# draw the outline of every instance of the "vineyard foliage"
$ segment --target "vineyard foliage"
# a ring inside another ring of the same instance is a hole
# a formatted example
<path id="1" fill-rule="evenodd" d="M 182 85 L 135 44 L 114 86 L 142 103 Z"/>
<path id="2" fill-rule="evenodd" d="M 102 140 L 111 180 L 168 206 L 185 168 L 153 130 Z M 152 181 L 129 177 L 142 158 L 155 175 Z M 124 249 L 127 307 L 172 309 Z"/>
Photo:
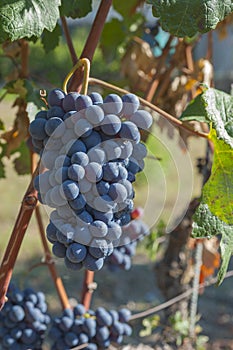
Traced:
<path id="1" fill-rule="evenodd" d="M 193 235 L 198 238 L 222 234 L 221 244 L 222 264 L 219 273 L 219 284 L 223 280 L 233 249 L 233 224 L 232 220 L 233 208 L 233 175 L 232 171 L 233 157 L 233 122 L 232 117 L 233 97 L 223 92 L 207 87 L 202 87 L 202 93 L 193 99 L 183 112 L 180 120 L 185 122 L 196 121 L 208 124 L 210 131 L 207 138 L 214 144 L 214 155 L 211 175 L 203 189 L 200 205 L 194 216 Z M 86 16 L 92 9 L 92 0 L 74 0 L 70 7 L 70 2 L 65 0 L 18 0 L 14 1 L 2 0 L 0 6 L 0 41 L 3 45 L 3 52 L 14 59 L 18 58 L 21 47 L 24 41 L 41 41 L 46 52 L 53 50 L 60 43 L 59 39 L 61 35 L 61 25 L 59 18 L 63 16 L 74 19 Z M 161 1 L 149 0 L 146 2 L 152 5 L 154 17 L 159 18 L 162 28 L 174 36 L 181 37 L 188 41 L 193 37 L 211 30 L 229 14 L 233 11 L 233 1 L 190 0 L 186 1 Z M 5 176 L 2 158 L 19 151 L 20 157 L 13 161 L 19 174 L 24 174 L 29 171 L 29 153 L 26 149 L 25 142 L 28 136 L 29 117 L 44 105 L 39 95 L 39 88 L 27 73 L 21 72 L 18 77 L 6 83 L 3 89 L 5 93 L 17 95 L 14 105 L 18 108 L 13 130 L 4 131 L 4 121 L 0 122 L 0 127 L 3 132 L 1 136 L 0 177 Z M 113 5 L 119 16 L 106 23 L 100 43 L 101 48 L 107 60 L 115 59 L 120 49 L 124 48 L 134 35 L 142 36 L 145 19 L 144 14 L 135 9 L 144 1 L 130 0 L 126 2 L 114 0 Z"/>

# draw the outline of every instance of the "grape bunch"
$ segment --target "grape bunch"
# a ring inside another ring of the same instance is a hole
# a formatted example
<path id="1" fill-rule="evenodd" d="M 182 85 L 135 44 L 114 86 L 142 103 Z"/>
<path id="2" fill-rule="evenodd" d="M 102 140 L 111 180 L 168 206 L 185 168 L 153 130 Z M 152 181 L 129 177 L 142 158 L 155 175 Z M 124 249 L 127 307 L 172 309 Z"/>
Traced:
<path id="1" fill-rule="evenodd" d="M 106 258 L 106 264 L 111 271 L 114 271 L 118 269 L 129 270 L 132 264 L 132 257 L 136 254 L 136 250 L 138 242 L 142 240 L 145 236 L 149 234 L 149 229 L 147 225 L 140 219 L 136 219 L 131 221 L 128 225 L 122 227 L 122 231 L 124 232 L 125 244 L 115 247 L 111 255 Z"/>
<path id="2" fill-rule="evenodd" d="M 45 334 L 50 323 L 50 317 L 47 313 L 47 306 L 43 292 L 35 292 L 30 287 L 22 291 L 14 285 L 12 283 L 8 290 L 7 296 L 8 300 L 5 304 L 0 314 L 0 339 L 1 349 L 21 350 L 34 349 L 32 350 L 41 349 Z"/>
<path id="3" fill-rule="evenodd" d="M 121 97 L 115 94 L 108 95 L 104 100 L 100 94 L 94 92 L 89 95 L 81 95 L 77 93 L 71 93 L 65 94 L 61 89 L 53 89 L 48 96 L 48 102 L 50 107 L 48 111 L 40 111 L 30 125 L 29 129 L 34 147 L 41 155 L 41 161 L 46 170 L 35 178 L 34 184 L 41 202 L 55 209 L 51 214 L 47 234 L 48 239 L 53 245 L 53 251 L 56 256 L 64 259 L 67 267 L 78 270 L 83 266 L 90 270 L 98 270 L 102 268 L 105 258 L 111 254 L 114 246 L 119 246 L 124 239 L 125 232 L 123 228 L 131 222 L 131 213 L 133 209 L 134 190 L 132 184 L 135 180 L 135 175 L 144 169 L 144 159 L 147 153 L 146 147 L 140 140 L 140 131 L 150 128 L 152 121 L 151 113 L 139 108 L 139 100 L 134 94 L 127 94 Z"/>
<path id="4" fill-rule="evenodd" d="M 128 322 L 132 313 L 128 309 L 123 308 L 118 311 L 114 310 L 107 311 L 105 308 L 101 307 L 97 308 L 95 312 L 91 310 L 86 311 L 84 306 L 82 304 L 78 304 L 72 309 L 65 309 L 61 317 L 54 318 L 49 334 L 49 335 L 53 343 L 52 344 L 51 350 L 67 350 L 83 344 L 88 343 L 86 350 L 90 350 L 105 349 L 109 347 L 110 343 L 114 343 L 121 344 L 123 340 L 123 336 L 130 336 L 132 332 L 132 329 Z"/>

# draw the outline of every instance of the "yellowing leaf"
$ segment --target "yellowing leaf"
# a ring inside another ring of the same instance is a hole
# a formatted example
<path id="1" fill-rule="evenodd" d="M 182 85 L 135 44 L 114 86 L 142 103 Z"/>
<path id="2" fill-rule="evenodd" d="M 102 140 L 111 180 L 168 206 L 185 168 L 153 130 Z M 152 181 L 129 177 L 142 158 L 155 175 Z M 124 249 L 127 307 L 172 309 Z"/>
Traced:
<path id="1" fill-rule="evenodd" d="M 11 82 L 6 86 L 8 93 L 15 94 L 19 95 L 21 98 L 25 98 L 28 92 L 25 86 L 24 80 L 23 79 L 19 79 L 13 82 L 13 83 Z"/>
<path id="2" fill-rule="evenodd" d="M 233 225 L 233 160 L 233 149 L 227 144 L 222 140 L 217 139 L 216 135 L 216 131 L 213 129 L 210 134 L 210 138 L 214 144 L 214 155 L 212 168 L 210 177 L 208 181 L 205 185 L 203 189 L 202 197 L 202 201 L 208 204 L 208 206 L 213 215 L 217 216 L 221 220 L 230 225 Z"/>

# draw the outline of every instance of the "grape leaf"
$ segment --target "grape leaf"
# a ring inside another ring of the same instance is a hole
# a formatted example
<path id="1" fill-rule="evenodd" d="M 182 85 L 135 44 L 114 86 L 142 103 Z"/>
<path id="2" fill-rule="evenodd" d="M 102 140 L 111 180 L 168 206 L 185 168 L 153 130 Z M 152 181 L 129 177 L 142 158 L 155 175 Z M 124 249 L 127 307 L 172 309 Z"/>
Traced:
<path id="1" fill-rule="evenodd" d="M 212 167 L 210 176 L 206 184 L 204 185 L 202 193 L 202 202 L 207 204 L 212 214 L 216 216 L 227 224 L 229 225 L 233 225 L 233 173 L 232 169 L 233 163 L 233 150 L 228 144 L 221 140 L 216 137 L 216 132 L 213 128 L 210 134 L 210 138 L 214 144 L 214 154 Z"/>
<path id="2" fill-rule="evenodd" d="M 43 101 L 41 100 L 40 93 L 39 89 L 35 87 L 33 83 L 30 80 L 26 79 L 16 79 L 18 80 L 13 80 L 4 85 L 4 89 L 10 94 L 15 94 L 26 101 L 27 102 L 32 102 L 40 108 L 45 106 Z"/>
<path id="3" fill-rule="evenodd" d="M 122 46 L 127 41 L 131 38 L 136 35 L 141 36 L 142 34 L 142 29 L 141 25 L 143 22 L 143 17 L 140 13 L 136 13 L 128 17 L 125 17 L 124 20 L 121 20 L 114 18 L 109 22 L 105 24 L 101 37 L 101 48 L 104 54 L 104 58 L 110 61 L 115 57 L 117 50 L 112 50 L 112 46 L 113 38 L 114 36 L 114 44 L 115 48 Z"/>
<path id="4" fill-rule="evenodd" d="M 88 13 L 92 11 L 92 0 L 72 0 L 66 1 L 68 0 L 62 0 L 60 10 L 60 15 L 63 16 L 74 18 L 74 19 L 77 18 L 85 17 Z"/>
<path id="5" fill-rule="evenodd" d="M 120 45 L 124 40 L 125 39 L 125 35 L 126 27 L 123 22 L 118 20 L 119 19 L 114 18 L 109 22 L 105 24 L 101 37 L 101 44 L 105 47 L 103 48 L 108 48 L 112 51 L 111 46 L 112 48 L 113 36 L 114 36 L 114 44 L 116 47 Z M 118 33 L 115 36 L 114 34 Z"/>
<path id="6" fill-rule="evenodd" d="M 167 31 L 176 36 L 181 37 L 187 36 L 191 37 L 199 32 L 203 33 L 207 32 L 216 27 L 218 23 L 224 19 L 227 15 L 233 11 L 233 1 L 229 0 L 175 0 L 147 0 L 147 2 L 153 6 L 153 13 L 155 17 L 159 17 L 162 28 Z"/>
<path id="7" fill-rule="evenodd" d="M 7 91 L 7 93 L 12 94 L 16 94 L 23 99 L 25 98 L 28 92 L 28 91 L 25 85 L 25 80 L 23 79 L 16 79 L 18 80 L 13 80 L 7 83 L 4 87 Z"/>
<path id="8" fill-rule="evenodd" d="M 219 284 L 223 280 L 230 258 L 233 252 L 233 174 L 232 170 L 233 162 L 233 140 L 232 136 L 233 126 L 233 97 L 223 92 L 213 89 L 205 89 L 203 93 L 196 98 L 191 102 L 183 113 L 180 119 L 184 121 L 197 120 L 208 123 L 211 129 L 209 135 L 209 139 L 214 143 L 214 153 L 211 174 L 202 191 L 201 203 L 194 215 L 193 230 L 193 235 L 198 238 L 203 237 L 210 237 L 218 234 L 222 234 L 220 246 L 222 259 L 222 264 L 219 271 L 218 278 Z"/>
<path id="9" fill-rule="evenodd" d="M 223 280 L 228 267 L 229 261 L 233 252 L 233 225 L 228 225 L 224 222 L 220 220 L 217 216 L 213 215 L 209 209 L 208 205 L 202 202 L 197 209 L 193 217 L 194 222 L 193 223 L 193 228 L 192 235 L 196 238 L 202 238 L 206 237 L 209 238 L 216 235 L 222 235 L 220 245 L 222 260 L 221 266 L 218 273 L 218 284 L 221 284 Z"/>
<path id="10" fill-rule="evenodd" d="M 214 144 L 214 156 L 211 174 L 210 178 L 203 188 L 203 202 L 208 204 L 211 212 L 222 220 L 229 224 L 233 224 L 233 174 L 232 170 L 233 160 L 233 138 L 228 134 L 227 130 L 232 130 L 233 119 L 232 118 L 232 104 L 233 100 L 229 94 L 230 104 L 224 103 L 222 98 L 221 103 L 216 103 L 216 100 L 213 98 L 214 94 L 208 94 L 209 99 L 204 99 L 199 96 L 196 100 L 197 104 L 195 107 L 195 101 L 190 105 L 183 114 L 187 116 L 180 118 L 183 120 L 199 120 L 207 122 L 212 125 L 212 130 L 209 135 L 210 138 Z M 200 116 L 198 116 L 198 108 L 199 102 L 203 103 L 200 109 Z M 204 96 L 207 97 L 206 92 Z"/>
<path id="11" fill-rule="evenodd" d="M 18 149 L 15 150 L 14 153 L 16 152 L 19 153 L 19 156 L 13 160 L 14 167 L 18 175 L 22 175 L 29 174 L 30 172 L 30 152 L 28 147 L 27 146 L 25 141 L 23 141 Z"/>
<path id="12" fill-rule="evenodd" d="M 59 7 L 61 3 L 60 0 L 14 0 L 16 1 L 8 0 L 1 0 L 0 9 L 0 42 L 7 40 L 13 41 L 25 37 L 29 38 L 33 36 L 38 37 L 42 34 L 43 30 L 46 29 L 52 31 L 56 25 L 57 21 L 59 17 Z"/>
<path id="13" fill-rule="evenodd" d="M 44 31 L 42 35 L 41 40 L 43 47 L 46 53 L 47 53 L 55 49 L 59 44 L 59 42 L 61 35 L 62 34 L 60 25 L 57 23 L 53 31 L 51 32 L 46 29 Z"/>
<path id="14" fill-rule="evenodd" d="M 179 120 L 186 121 L 190 121 L 194 120 L 207 123 L 212 125 L 212 127 L 216 130 L 217 136 L 219 139 L 223 140 L 233 148 L 233 96 L 219 90 L 212 88 L 207 88 L 193 100 L 190 103 L 182 114 Z"/>
<path id="15" fill-rule="evenodd" d="M 138 0 L 131 0 L 125 1 L 113 0 L 113 6 L 116 11 L 124 17 L 127 16 L 132 15 L 131 11 L 136 9 L 138 2 Z"/>

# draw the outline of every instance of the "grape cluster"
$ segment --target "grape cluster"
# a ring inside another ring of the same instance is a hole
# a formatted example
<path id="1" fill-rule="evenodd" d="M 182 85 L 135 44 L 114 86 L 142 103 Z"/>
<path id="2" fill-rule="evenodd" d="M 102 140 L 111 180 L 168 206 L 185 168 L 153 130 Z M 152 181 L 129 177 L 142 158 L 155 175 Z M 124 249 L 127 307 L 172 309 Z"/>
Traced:
<path id="1" fill-rule="evenodd" d="M 61 317 L 55 318 L 49 334 L 53 344 L 50 350 L 67 350 L 83 344 L 88 343 L 87 347 L 84 349 L 91 350 L 104 349 L 108 348 L 111 342 L 121 344 L 123 340 L 123 336 L 130 336 L 132 332 L 132 329 L 128 322 L 132 313 L 128 309 L 123 308 L 118 311 L 112 310 L 108 311 L 102 307 L 97 308 L 95 312 L 91 310 L 86 311 L 82 304 L 78 304 L 72 309 L 65 309 Z"/>
<path id="2" fill-rule="evenodd" d="M 115 247 L 111 255 L 106 258 L 106 264 L 111 271 L 114 271 L 118 269 L 129 270 L 132 264 L 132 257 L 136 254 L 136 250 L 138 242 L 142 240 L 145 236 L 149 234 L 149 229 L 147 225 L 143 221 L 139 219 L 134 219 L 130 223 L 121 229 L 124 231 L 126 231 L 124 236 L 125 238 L 125 243 L 120 246 Z"/>
<path id="3" fill-rule="evenodd" d="M 35 292 L 30 287 L 22 291 L 14 285 L 12 283 L 8 290 L 7 296 L 8 300 L 5 304 L 0 314 L 0 339 L 1 349 L 21 350 L 34 349 L 32 350 L 41 349 L 44 337 L 51 319 L 47 313 L 47 305 L 45 301 L 45 295 L 41 292 Z"/>
<path id="4" fill-rule="evenodd" d="M 37 176 L 34 183 L 40 201 L 55 209 L 50 216 L 50 221 L 47 231 L 47 237 L 53 245 L 53 251 L 56 256 L 64 259 L 67 267 L 78 270 L 83 266 L 90 270 L 98 270 L 102 268 L 105 258 L 111 254 L 114 246 L 121 244 L 125 232 L 123 228 L 131 222 L 131 213 L 133 209 L 134 190 L 132 184 L 135 180 L 135 175 L 144 169 L 144 159 L 147 153 L 146 147 L 140 140 L 140 130 L 149 128 L 152 123 L 152 117 L 149 112 L 139 109 L 139 100 L 134 94 L 127 94 L 122 97 L 115 94 L 108 95 L 104 100 L 100 94 L 94 92 L 89 95 L 81 95 L 77 93 L 71 93 L 65 94 L 61 89 L 54 89 L 48 94 L 49 111 L 39 111 L 29 129 L 35 150 L 41 153 L 41 159 L 46 171 Z"/>

